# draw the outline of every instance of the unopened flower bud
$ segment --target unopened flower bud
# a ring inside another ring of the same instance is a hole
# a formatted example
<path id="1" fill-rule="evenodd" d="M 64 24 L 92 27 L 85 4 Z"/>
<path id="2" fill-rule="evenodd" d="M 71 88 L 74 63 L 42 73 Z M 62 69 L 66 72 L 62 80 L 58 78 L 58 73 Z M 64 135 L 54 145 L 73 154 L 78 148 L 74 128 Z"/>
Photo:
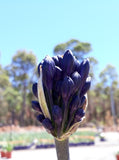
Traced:
<path id="1" fill-rule="evenodd" d="M 83 109 L 82 108 L 78 108 L 75 114 L 74 120 L 74 124 L 75 123 L 80 121 L 83 116 L 84 118 L 85 113 Z"/>
<path id="2" fill-rule="evenodd" d="M 38 99 L 38 94 L 37 87 L 37 83 L 34 83 L 32 87 L 32 91 L 36 98 L 37 97 Z"/>
<path id="3" fill-rule="evenodd" d="M 43 114 L 39 114 L 37 117 L 37 119 L 41 124 L 45 118 Z"/>
<path id="4" fill-rule="evenodd" d="M 72 93 L 73 92 L 72 88 L 74 87 L 74 83 L 72 79 L 68 76 L 66 76 L 63 81 L 62 84 L 61 90 L 62 96 L 64 100 L 68 100 L 68 99 Z"/>
<path id="5" fill-rule="evenodd" d="M 54 80 L 60 80 L 62 77 L 62 69 L 57 66 L 55 66 L 55 69 Z"/>
<path id="6" fill-rule="evenodd" d="M 59 127 L 62 121 L 62 110 L 59 106 L 55 105 L 54 105 L 52 109 L 53 121 L 54 119 L 55 125 L 56 123 Z"/>
<path id="7" fill-rule="evenodd" d="M 54 60 L 56 66 L 59 66 L 59 60 L 57 56 L 55 56 L 51 58 Z"/>
<path id="8" fill-rule="evenodd" d="M 81 99 L 81 103 L 80 107 L 82 107 L 85 103 L 86 99 L 86 95 L 84 95 Z"/>
<path id="9" fill-rule="evenodd" d="M 75 92 L 80 89 L 81 89 L 81 76 L 80 75 L 77 71 L 73 73 L 71 77 L 74 82 L 74 90 Z"/>
<path id="10" fill-rule="evenodd" d="M 78 71 L 81 76 L 82 81 L 86 82 L 85 81 L 87 77 L 88 77 L 90 65 L 89 67 L 89 59 L 85 59 L 80 65 L 77 71 Z"/>
<path id="11" fill-rule="evenodd" d="M 80 103 L 80 99 L 78 95 L 75 95 L 72 100 L 70 104 L 70 116 L 71 118 L 74 112 L 75 114 L 75 112 L 78 108 L 79 107 L 81 102 Z"/>
<path id="12" fill-rule="evenodd" d="M 88 77 L 86 80 L 86 81 L 83 87 L 82 88 L 80 95 L 80 97 L 84 96 L 89 89 L 91 85 L 91 77 Z"/>
<path id="13" fill-rule="evenodd" d="M 71 51 L 72 50 L 66 50 L 66 52 L 64 54 L 62 64 L 62 69 L 64 73 L 65 71 L 65 74 L 69 76 L 72 72 L 74 68 L 74 57 Z"/>
<path id="14" fill-rule="evenodd" d="M 37 111 L 41 113 L 42 113 L 42 111 L 40 105 L 38 101 L 32 101 L 32 108 Z"/>
<path id="15" fill-rule="evenodd" d="M 46 88 L 51 89 L 52 89 L 52 80 L 54 76 L 55 72 L 55 64 L 52 58 L 48 56 L 46 56 L 42 65 L 42 70 L 43 78 L 43 82 L 46 87 Z"/>
<path id="16" fill-rule="evenodd" d="M 53 131 L 53 128 L 51 120 L 47 118 L 46 118 L 42 121 L 42 125 L 47 129 L 51 131 L 52 129 Z"/>

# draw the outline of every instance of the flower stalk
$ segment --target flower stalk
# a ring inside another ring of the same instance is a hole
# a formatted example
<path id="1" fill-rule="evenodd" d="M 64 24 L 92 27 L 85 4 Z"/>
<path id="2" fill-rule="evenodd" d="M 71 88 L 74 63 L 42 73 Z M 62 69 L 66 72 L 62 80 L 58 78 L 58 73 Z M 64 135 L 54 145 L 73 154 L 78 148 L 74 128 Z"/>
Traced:
<path id="1" fill-rule="evenodd" d="M 60 140 L 55 139 L 55 144 L 56 148 L 57 158 L 59 160 L 70 160 L 69 149 L 69 138 L 66 139 L 62 141 L 58 141 Z"/>

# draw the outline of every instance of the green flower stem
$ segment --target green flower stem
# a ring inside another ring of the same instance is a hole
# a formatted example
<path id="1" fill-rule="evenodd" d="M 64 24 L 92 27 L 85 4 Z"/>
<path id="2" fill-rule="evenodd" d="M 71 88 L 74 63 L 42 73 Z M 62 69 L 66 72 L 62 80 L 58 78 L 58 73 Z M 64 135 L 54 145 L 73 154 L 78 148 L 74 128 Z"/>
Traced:
<path id="1" fill-rule="evenodd" d="M 57 154 L 57 160 L 70 160 L 69 153 L 69 139 L 66 139 L 62 141 L 57 141 L 59 140 L 55 139 L 56 150 Z"/>

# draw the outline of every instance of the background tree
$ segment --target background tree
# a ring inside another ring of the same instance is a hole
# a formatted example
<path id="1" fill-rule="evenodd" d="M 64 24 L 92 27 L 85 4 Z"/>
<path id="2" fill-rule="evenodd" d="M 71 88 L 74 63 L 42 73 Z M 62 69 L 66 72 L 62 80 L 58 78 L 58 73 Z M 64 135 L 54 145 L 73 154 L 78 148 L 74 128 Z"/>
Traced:
<path id="1" fill-rule="evenodd" d="M 9 123 L 14 125 L 15 124 L 15 120 L 19 121 L 18 117 L 21 107 L 20 108 L 22 101 L 22 97 L 20 93 L 19 94 L 18 90 L 15 89 L 11 86 L 9 86 L 9 88 L 8 86 L 4 92 L 4 99 L 7 103 L 8 107 L 8 112 L 11 113 L 10 117 L 8 117 L 8 119 Z"/>
<path id="2" fill-rule="evenodd" d="M 76 39 L 72 39 L 64 43 L 59 44 L 54 47 L 54 54 L 64 54 L 65 50 L 68 49 L 72 50 L 73 53 L 77 59 L 82 60 L 83 57 L 84 59 L 84 56 L 92 50 L 91 45 L 90 43 L 86 42 L 80 42 L 80 41 Z"/>
<path id="3" fill-rule="evenodd" d="M 5 69 L 0 65 L 0 121 L 3 125 L 4 124 L 6 123 L 6 119 L 8 111 L 8 107 L 7 103 L 4 98 L 4 93 L 7 85 L 9 87 L 11 85 L 9 79 L 9 77 Z"/>
<path id="4" fill-rule="evenodd" d="M 20 119 L 20 123 L 22 126 L 26 123 L 24 123 L 24 118 L 26 106 L 27 100 L 27 93 L 29 93 L 29 86 L 31 82 L 32 84 L 33 80 L 33 76 L 35 75 L 36 63 L 36 56 L 31 52 L 27 52 L 23 50 L 24 51 L 18 51 L 14 56 L 12 60 L 11 66 L 10 64 L 7 68 L 11 79 L 12 79 L 12 83 L 13 87 L 19 91 L 21 93 L 22 97 L 22 105 Z M 30 88 L 31 90 L 31 87 Z"/>
<path id="5" fill-rule="evenodd" d="M 115 84 L 116 82 L 117 84 L 117 75 L 115 67 L 111 65 L 107 65 L 105 69 L 100 73 L 100 77 L 103 83 L 103 85 L 105 88 L 109 88 L 110 98 L 110 103 L 111 101 L 110 107 L 111 105 L 111 110 L 113 117 L 114 124 L 116 124 L 116 118 L 115 105 L 114 98 L 115 86 L 114 88 Z"/>

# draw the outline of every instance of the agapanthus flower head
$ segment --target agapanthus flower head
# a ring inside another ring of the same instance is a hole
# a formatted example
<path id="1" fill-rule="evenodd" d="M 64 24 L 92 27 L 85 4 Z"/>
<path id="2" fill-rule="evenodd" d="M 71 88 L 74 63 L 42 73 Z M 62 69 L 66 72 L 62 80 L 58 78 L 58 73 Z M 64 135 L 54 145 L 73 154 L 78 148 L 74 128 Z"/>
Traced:
<path id="1" fill-rule="evenodd" d="M 32 108 L 38 113 L 37 118 L 38 121 L 45 127 L 48 132 L 49 133 L 53 135 L 57 140 L 63 140 L 67 138 L 73 133 L 74 133 L 84 118 L 88 101 L 87 100 L 87 91 L 89 90 L 91 83 L 91 79 L 88 74 L 89 74 L 89 67 L 90 69 L 89 61 L 88 59 L 84 59 L 84 61 L 80 63 L 78 61 L 70 50 L 66 50 L 65 54 L 52 57 L 46 56 L 40 64 L 39 62 L 38 68 L 39 78 L 38 83 L 33 84 L 33 85 L 32 89 L 34 94 L 38 100 L 39 101 L 32 101 Z"/>

